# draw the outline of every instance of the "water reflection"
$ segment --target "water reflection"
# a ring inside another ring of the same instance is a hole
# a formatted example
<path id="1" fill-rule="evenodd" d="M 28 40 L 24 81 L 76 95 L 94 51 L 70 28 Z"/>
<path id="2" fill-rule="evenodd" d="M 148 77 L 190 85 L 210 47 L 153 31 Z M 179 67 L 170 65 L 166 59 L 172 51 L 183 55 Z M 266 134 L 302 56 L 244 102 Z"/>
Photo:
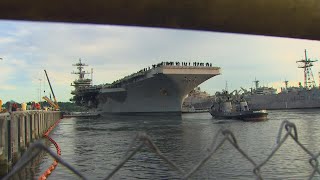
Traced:
<path id="1" fill-rule="evenodd" d="M 64 159 L 87 177 L 91 179 L 101 179 L 107 176 L 118 164 L 127 150 L 132 140 L 138 132 L 146 132 L 166 157 L 188 172 L 200 161 L 205 157 L 208 148 L 212 142 L 215 134 L 222 128 L 230 129 L 235 135 L 241 149 L 247 153 L 256 163 L 261 163 L 271 152 L 282 120 L 289 120 L 298 126 L 299 140 L 312 152 L 319 152 L 320 123 L 316 120 L 320 117 L 319 110 L 292 110 L 290 111 L 269 111 L 269 120 L 262 122 L 245 122 L 233 120 L 213 119 L 209 113 L 189 114 L 184 114 L 180 116 L 104 116 L 97 119 L 73 119 L 63 120 L 51 136 L 60 144 L 62 151 L 62 158 Z M 252 172 L 253 166 L 229 143 L 225 143 L 205 164 L 200 170 L 195 173 L 192 179 L 255 179 Z M 308 162 L 309 157 L 297 145 L 293 140 L 288 140 L 261 170 L 263 176 L 267 179 L 306 179 L 312 170 Z M 113 179 L 181 179 L 180 175 L 145 146 L 114 175 Z M 78 179 L 63 167 L 59 166 L 49 178 L 60 179 Z M 46 168 L 52 162 L 45 159 L 40 169 Z"/>

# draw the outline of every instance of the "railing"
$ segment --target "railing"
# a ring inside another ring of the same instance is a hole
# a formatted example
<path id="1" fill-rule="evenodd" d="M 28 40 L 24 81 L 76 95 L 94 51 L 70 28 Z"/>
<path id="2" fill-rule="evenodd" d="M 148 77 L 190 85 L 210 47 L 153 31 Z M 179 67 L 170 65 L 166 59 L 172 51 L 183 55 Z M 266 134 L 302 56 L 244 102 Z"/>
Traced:
<path id="1" fill-rule="evenodd" d="M 150 67 L 146 68 L 143 69 L 135 73 L 133 73 L 130 75 L 124 77 L 124 78 L 114 81 L 111 85 L 111 87 L 114 87 L 125 82 L 126 81 L 130 81 L 131 79 L 138 78 L 141 76 L 145 75 L 148 72 L 150 72 L 157 69 L 162 68 L 182 69 L 199 69 L 199 68 L 203 69 L 207 69 L 220 70 L 220 67 L 212 67 L 212 64 L 210 63 L 200 63 L 192 62 L 188 63 L 186 61 L 184 66 L 183 63 L 184 62 L 163 62 L 161 63 L 155 64 Z"/>
<path id="2" fill-rule="evenodd" d="M 29 111 L 14 111 L 10 113 L 4 113 L 0 114 L 0 177 L 4 173 L 9 170 L 11 166 L 17 162 L 20 158 L 22 154 L 26 151 L 31 143 L 42 137 L 44 132 L 50 127 L 58 120 L 61 119 L 61 112 L 59 111 L 27 110 Z"/>

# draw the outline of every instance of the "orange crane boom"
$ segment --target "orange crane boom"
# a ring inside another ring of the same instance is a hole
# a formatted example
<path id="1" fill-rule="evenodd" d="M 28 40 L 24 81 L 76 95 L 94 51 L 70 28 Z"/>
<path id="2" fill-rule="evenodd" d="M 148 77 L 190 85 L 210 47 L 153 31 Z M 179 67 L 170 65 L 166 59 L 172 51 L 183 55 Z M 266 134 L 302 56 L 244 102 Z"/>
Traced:
<path id="1" fill-rule="evenodd" d="M 59 108 L 58 104 L 57 104 L 52 101 L 46 96 L 43 96 L 45 97 L 41 97 L 48 102 L 54 109 L 54 110 L 58 110 Z"/>

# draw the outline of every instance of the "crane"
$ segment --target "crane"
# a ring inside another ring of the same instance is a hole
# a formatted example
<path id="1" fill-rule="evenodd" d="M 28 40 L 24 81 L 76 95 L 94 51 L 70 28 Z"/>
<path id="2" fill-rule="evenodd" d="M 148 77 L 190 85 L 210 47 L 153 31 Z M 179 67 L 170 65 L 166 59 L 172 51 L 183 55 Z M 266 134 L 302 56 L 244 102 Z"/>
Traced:
<path id="1" fill-rule="evenodd" d="M 58 110 L 59 108 L 58 104 L 55 103 L 46 96 L 43 96 L 45 97 L 41 97 L 48 102 L 54 109 L 54 110 Z"/>
<path id="2" fill-rule="evenodd" d="M 45 74 L 51 90 L 54 100 L 54 102 L 50 100 L 47 96 L 44 96 L 43 99 L 44 99 L 56 110 L 60 109 L 59 108 L 59 105 L 58 104 L 52 88 L 49 78 L 47 74 L 46 70 L 44 70 Z"/>

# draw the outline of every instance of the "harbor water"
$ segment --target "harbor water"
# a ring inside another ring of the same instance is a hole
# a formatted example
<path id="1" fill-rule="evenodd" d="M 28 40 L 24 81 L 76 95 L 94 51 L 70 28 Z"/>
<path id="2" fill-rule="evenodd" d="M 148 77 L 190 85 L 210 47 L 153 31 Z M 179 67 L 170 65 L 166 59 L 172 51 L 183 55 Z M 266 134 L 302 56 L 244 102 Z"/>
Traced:
<path id="1" fill-rule="evenodd" d="M 280 124 L 285 120 L 292 122 L 297 126 L 299 141 L 315 154 L 320 151 L 320 109 L 309 109 L 307 110 L 279 110 L 269 111 L 268 121 L 259 122 L 246 122 L 234 120 L 213 119 L 209 113 L 192 113 L 179 116 L 103 116 L 96 119 L 85 119 L 75 118 L 63 119 L 50 136 L 59 144 L 62 152 L 61 157 L 82 174 L 89 179 L 103 179 L 117 166 L 128 149 L 131 142 L 138 132 L 146 132 L 164 155 L 187 173 L 200 161 L 204 158 L 218 130 L 224 128 L 231 130 L 234 134 L 241 149 L 258 164 L 263 161 L 269 156 L 276 141 Z M 192 179 L 255 179 L 253 172 L 253 165 L 240 154 L 228 141 L 190 178 Z M 292 139 L 288 139 L 283 145 L 261 169 L 262 177 L 266 179 L 307 179 L 313 169 L 309 163 L 309 157 Z M 111 179 L 181 179 L 181 175 L 155 154 L 146 146 L 136 154 L 116 173 Z M 49 177 L 51 179 L 80 179 L 66 168 L 59 164 Z M 45 154 L 39 164 L 33 169 L 37 178 L 52 162 L 52 158 Z M 53 144 L 51 149 L 55 151 Z M 318 174 L 314 178 L 320 178 Z"/>

